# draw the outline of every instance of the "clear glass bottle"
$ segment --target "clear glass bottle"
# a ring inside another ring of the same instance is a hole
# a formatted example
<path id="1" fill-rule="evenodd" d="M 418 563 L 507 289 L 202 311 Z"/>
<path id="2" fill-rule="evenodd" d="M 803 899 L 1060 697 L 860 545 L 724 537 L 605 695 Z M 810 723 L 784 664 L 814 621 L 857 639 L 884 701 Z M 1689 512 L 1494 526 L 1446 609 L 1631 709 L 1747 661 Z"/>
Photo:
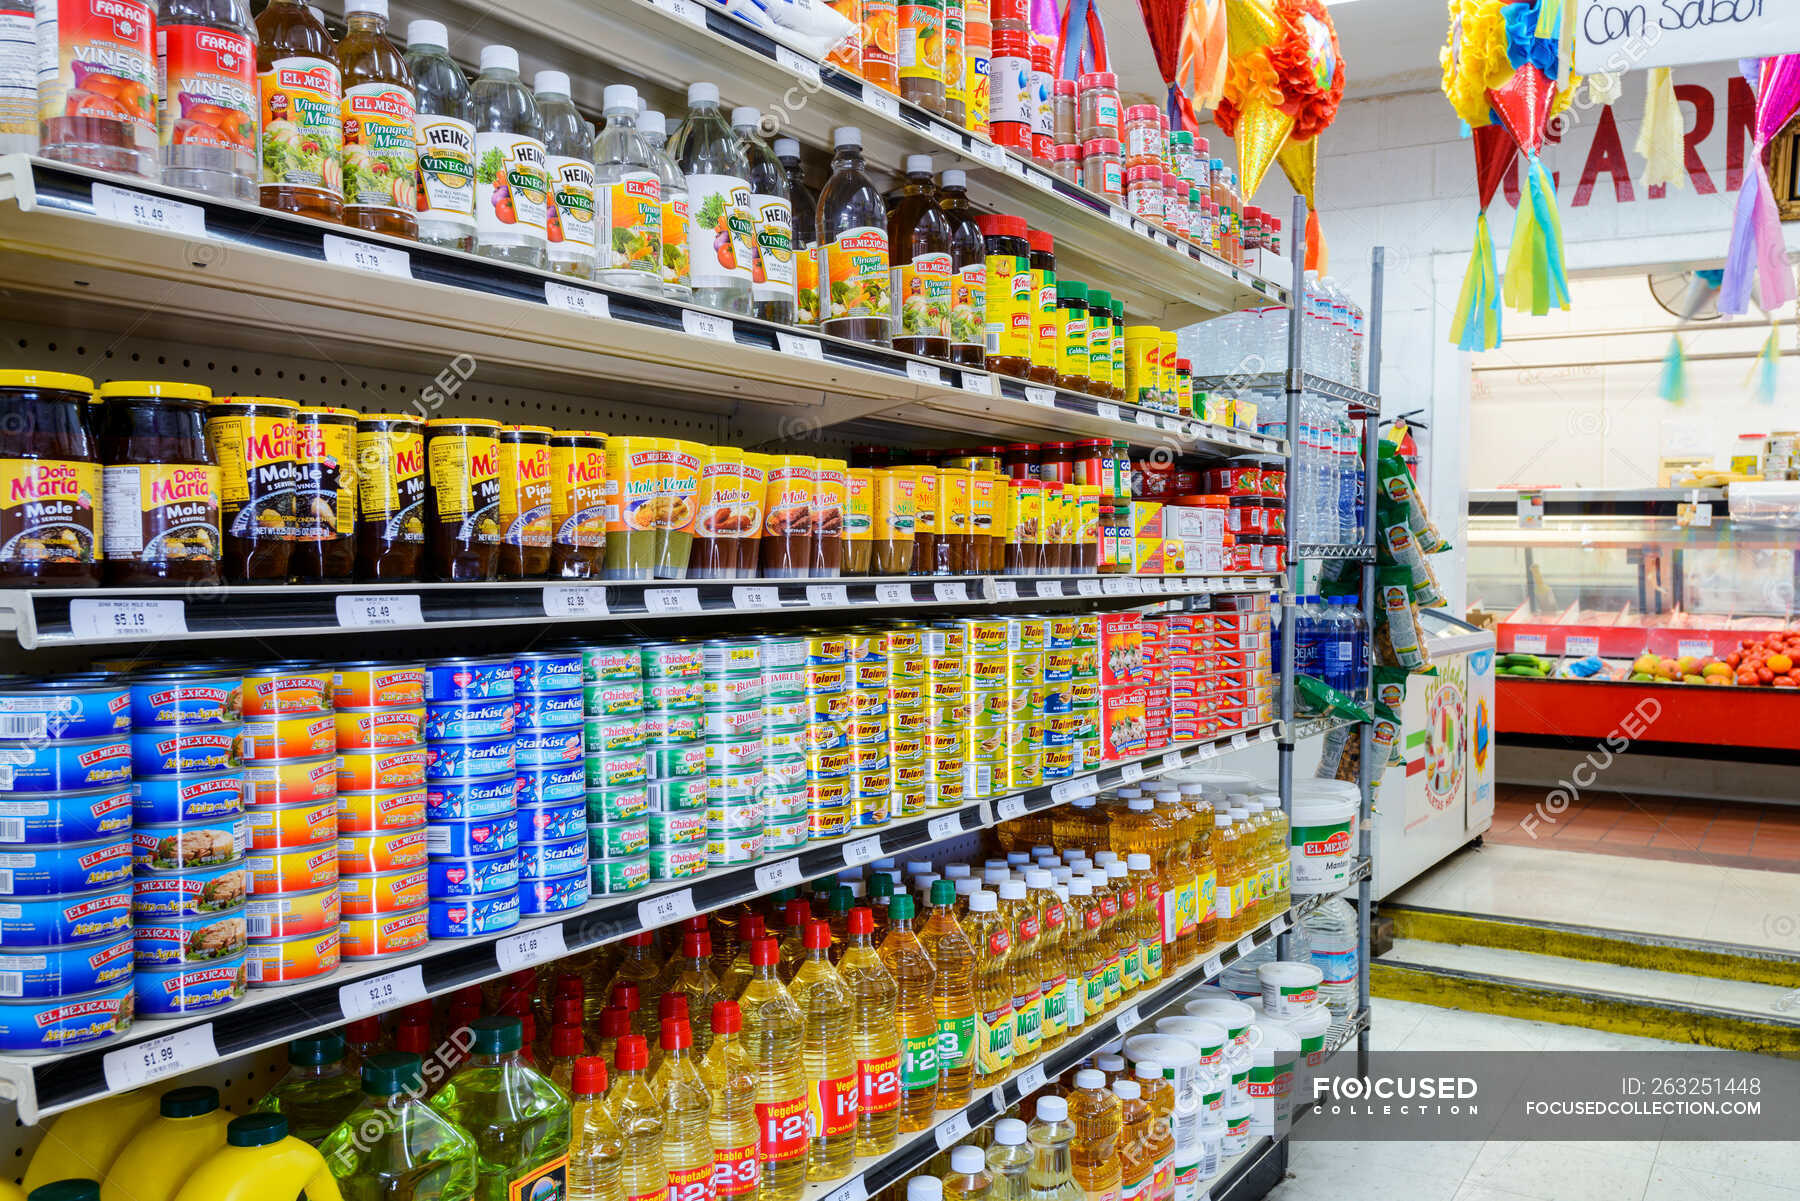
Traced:
<path id="1" fill-rule="evenodd" d="M 668 1196 L 668 1174 L 664 1159 L 665 1116 L 661 1100 L 647 1077 L 648 1049 L 641 1035 L 626 1035 L 620 1039 L 615 1054 L 615 1072 L 605 1103 L 619 1131 L 621 1142 L 621 1190 L 626 1201 L 657 1201 Z"/>
<path id="2" fill-rule="evenodd" d="M 550 271 L 586 280 L 594 277 L 596 254 L 595 146 L 591 128 L 571 101 L 569 76 L 564 72 L 547 70 L 534 75 L 533 89 L 538 106 L 546 155 L 546 171 L 550 190 L 546 213 L 547 257 Z"/>
<path id="3" fill-rule="evenodd" d="M 418 208 L 418 240 L 426 244 L 470 252 L 475 249 L 475 133 L 470 118 L 470 89 L 462 71 L 447 52 L 447 31 L 440 21 L 420 20 L 408 23 L 406 61 L 415 85 L 415 136 L 418 164 L 415 198 Z"/>
<path id="4" fill-rule="evenodd" d="M 786 171 L 772 148 L 758 135 L 763 115 L 756 108 L 745 106 L 732 109 L 731 120 L 747 162 L 751 213 L 754 225 L 751 303 L 751 314 L 766 320 L 792 324 L 796 321 L 797 260 L 793 204 Z"/>
<path id="5" fill-rule="evenodd" d="M 993 1140 L 986 1153 L 986 1169 L 993 1182 L 989 1193 L 990 1201 L 1026 1201 L 1029 1189 L 1028 1174 L 1034 1155 L 1027 1145 L 1027 1129 L 1024 1122 L 1013 1118 L 1002 1118 L 993 1125 Z"/>
<path id="6" fill-rule="evenodd" d="M 688 87 L 689 112 L 670 150 L 685 178 L 689 196 L 688 263 L 694 303 L 748 316 L 751 310 L 751 280 L 755 251 L 754 220 L 750 208 L 749 167 L 738 138 L 720 112 L 717 85 L 701 81 Z"/>
<path id="7" fill-rule="evenodd" d="M 667 157 L 654 150 L 639 128 L 637 92 L 628 85 L 610 85 L 603 90 L 603 126 L 593 148 L 594 171 L 596 262 L 595 279 L 606 284 L 650 296 L 662 294 L 665 259 L 664 174 L 657 159 Z M 670 162 L 668 168 L 679 182 L 679 174 Z"/>
<path id="8" fill-rule="evenodd" d="M 885 207 L 881 195 L 864 168 L 860 129 L 840 126 L 834 133 L 835 150 L 831 176 L 819 198 L 817 236 L 821 252 L 822 326 L 824 332 L 854 341 L 882 345 L 890 344 L 892 323 L 890 260 Z"/>
<path id="9" fill-rule="evenodd" d="M 288 1045 L 289 1069 L 256 1106 L 256 1112 L 280 1113 L 287 1118 L 290 1134 L 316 1146 L 359 1104 L 363 1094 L 358 1076 L 347 1066 L 345 1042 L 339 1033 L 330 1032 L 292 1040 Z"/>
<path id="10" fill-rule="evenodd" d="M 805 1191 L 808 1143 L 807 1083 L 802 1054 L 806 1039 L 806 1017 L 777 974 L 778 944 L 766 936 L 751 943 L 752 975 L 740 998 L 745 1042 L 756 1070 L 756 1110 L 759 1128 L 759 1148 L 763 1201 L 796 1201 Z"/>
<path id="11" fill-rule="evenodd" d="M 261 114 L 256 69 L 256 32 L 248 0 L 162 0 L 157 13 L 155 42 L 161 95 L 159 124 L 161 179 L 165 184 L 250 203 L 257 202 Z M 26 3 L 27 37 L 32 6 Z"/>
<path id="12" fill-rule="evenodd" d="M 347 34 L 337 49 L 343 89 L 342 110 L 345 225 L 408 239 L 417 236 L 417 159 L 414 82 L 404 59 L 388 37 L 388 0 L 346 0 Z"/>
<path id="13" fill-rule="evenodd" d="M 263 207 L 340 223 L 343 215 L 341 80 L 335 45 L 318 12 L 300 0 L 272 0 L 256 20 L 259 96 L 263 120 L 259 202 Z M 45 154 L 52 157 L 51 139 L 45 130 Z"/>
<path id="14" fill-rule="evenodd" d="M 519 77 L 517 52 L 510 46 L 490 45 L 482 47 L 480 73 L 471 87 L 471 119 L 476 131 L 476 253 L 503 261 L 542 269 L 546 262 L 549 185 L 540 114 L 532 94 Z"/>
<path id="15" fill-rule="evenodd" d="M 712 1045 L 700 1067 L 712 1100 L 708 1123 L 715 1156 L 710 1196 L 734 1201 L 759 1201 L 761 1188 L 756 1093 L 756 1067 L 744 1042 L 742 1013 L 734 1001 L 719 1001 L 712 1007 L 710 1022 L 713 1033 Z"/>
<path id="16" fill-rule="evenodd" d="M 498 1016 L 477 1019 L 468 1026 L 473 1039 L 468 1057 L 430 1102 L 436 1111 L 472 1134 L 480 1151 L 478 1197 L 506 1197 L 516 1187 L 560 1163 L 570 1142 L 570 1099 L 521 1058 L 522 1030 L 518 1017 Z"/>
<path id="17" fill-rule="evenodd" d="M 1083 1191 L 1073 1178 L 1071 1148 L 1076 1128 L 1069 1120 L 1068 1101 L 1062 1096 L 1042 1094 L 1037 1099 L 1034 1119 L 1026 1132 L 1033 1158 L 1027 1173 L 1027 1201 L 1083 1201 Z"/>
<path id="18" fill-rule="evenodd" d="M 797 141 L 785 137 L 774 140 L 773 149 L 785 171 L 792 216 L 793 244 L 795 249 L 796 323 L 802 325 L 818 325 L 820 309 L 819 260 L 817 233 L 817 199 L 806 182 Z M 876 915 L 879 934 L 880 913 Z"/>
<path id="19" fill-rule="evenodd" d="M 571 1138 L 568 1155 L 567 1184 L 567 1201 L 625 1201 L 622 1178 L 624 1146 L 622 1134 L 607 1101 L 608 1075 L 605 1062 L 596 1056 L 584 1056 L 575 1061 L 571 1078 Z"/>
<path id="20" fill-rule="evenodd" d="M 662 1158 L 667 1174 L 668 1197 L 673 1201 L 687 1201 L 708 1196 L 714 1169 L 713 1146 L 710 1129 L 711 1096 L 694 1057 L 692 1032 L 688 1020 L 682 1018 L 665 1021 L 661 1033 L 662 1060 L 655 1073 L 652 1086 L 662 1107 L 664 1123 Z M 706 1017 L 710 1025 L 710 1006 Z M 681 994 L 664 994 L 670 998 Z"/>
<path id="21" fill-rule="evenodd" d="M 896 350 L 948 361 L 951 347 L 952 231 L 949 220 L 938 205 L 930 155 L 908 155 L 905 180 L 888 214 L 888 230 L 892 269 L 892 295 L 898 308 L 892 343 Z"/>
<path id="22" fill-rule="evenodd" d="M 829 960 L 830 930 L 827 921 L 814 919 L 807 925 L 804 940 L 806 956 L 797 971 L 790 990 L 805 1019 L 804 1061 L 808 1091 L 807 1112 L 812 1135 L 807 1155 L 807 1180 L 814 1183 L 834 1180 L 848 1173 L 853 1155 L 857 1123 L 856 1062 L 854 1039 L 855 1002 L 852 993 Z"/>
<path id="23" fill-rule="evenodd" d="M 690 301 L 692 294 L 689 254 L 689 198 L 684 175 L 666 148 L 666 118 L 656 110 L 645 110 L 639 114 L 639 129 L 651 154 L 651 160 L 660 176 L 662 220 L 661 229 L 661 291 L 665 298 Z"/>
<path id="24" fill-rule="evenodd" d="M 873 919 L 869 908 L 853 907 L 847 918 L 847 943 L 837 969 L 855 1000 L 854 1026 L 858 1105 L 855 1150 L 857 1156 L 882 1155 L 892 1148 L 898 1133 L 902 1090 L 898 1005 L 899 985 L 872 941 Z M 932 1080 L 935 1092 L 935 1061 Z"/>
<path id="25" fill-rule="evenodd" d="M 361 1100 L 319 1146 L 344 1201 L 375 1201 L 435 1197 L 473 1197 L 478 1178 L 478 1149 L 470 1134 L 435 1111 L 424 1099 L 422 1064 L 419 1055 L 393 1052 L 374 1054 L 361 1065 Z M 569 1201 L 592 1201 L 588 1195 L 573 1193 Z"/>

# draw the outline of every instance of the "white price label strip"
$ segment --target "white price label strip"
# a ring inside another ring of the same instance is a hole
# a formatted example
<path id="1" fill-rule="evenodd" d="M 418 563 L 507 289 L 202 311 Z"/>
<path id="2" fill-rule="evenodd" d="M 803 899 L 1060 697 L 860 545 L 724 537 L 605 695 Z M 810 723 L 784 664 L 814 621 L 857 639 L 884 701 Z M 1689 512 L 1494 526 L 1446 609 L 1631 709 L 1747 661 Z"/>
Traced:
<path id="1" fill-rule="evenodd" d="M 1598 638 L 1591 636 L 1571 636 L 1566 639 L 1565 652 L 1570 657 L 1584 658 L 1598 655 L 1599 642 Z"/>
<path id="2" fill-rule="evenodd" d="M 682 21 L 696 28 L 704 29 L 706 25 L 705 15 L 699 4 L 691 0 L 653 0 L 654 6 Z"/>
<path id="3" fill-rule="evenodd" d="M 1035 386 L 1027 386 L 1024 390 L 1025 398 L 1028 403 L 1041 407 L 1054 408 L 1056 395 L 1054 389 Z"/>
<path id="4" fill-rule="evenodd" d="M 69 615 L 71 630 L 75 637 L 84 639 L 111 638 L 140 639 L 187 633 L 184 602 L 177 600 L 111 600 L 75 599 L 70 602 Z"/>
<path id="5" fill-rule="evenodd" d="M 964 371 L 960 373 L 962 390 L 968 392 L 991 397 L 994 393 L 993 378 L 987 374 Z"/>
<path id="6" fill-rule="evenodd" d="M 1117 1027 L 1121 1033 L 1126 1033 L 1138 1026 L 1142 1022 L 1138 1006 L 1133 1005 L 1120 1014 L 1117 1020 Z"/>
<path id="7" fill-rule="evenodd" d="M 609 298 L 604 293 L 561 283 L 556 281 L 545 281 L 545 297 L 548 307 L 596 318 L 610 318 Z"/>
<path id="8" fill-rule="evenodd" d="M 950 603 L 966 602 L 968 598 L 966 584 L 962 582 L 943 582 L 934 584 L 934 595 L 939 602 Z"/>
<path id="9" fill-rule="evenodd" d="M 961 830 L 960 816 L 953 814 L 948 814 L 931 819 L 927 828 L 929 837 L 934 841 L 939 841 L 957 835 Z"/>
<path id="10" fill-rule="evenodd" d="M 1117 421 L 1121 420 L 1120 410 L 1114 404 L 1102 402 L 1096 405 L 1096 412 L 1098 416 L 1106 420 Z"/>
<path id="11" fill-rule="evenodd" d="M 379 627 L 423 624 L 420 598 L 417 594 L 341 595 L 335 598 L 336 616 L 340 627 L 351 628 Z"/>
<path id="12" fill-rule="evenodd" d="M 990 168 L 1004 168 L 1006 155 L 1003 149 L 976 137 L 971 137 L 970 142 L 970 153 L 977 159 Z"/>
<path id="13" fill-rule="evenodd" d="M 502 971 L 509 972 L 566 956 L 567 949 L 562 926 L 558 923 L 536 928 L 503 938 L 496 945 L 496 957 Z"/>
<path id="14" fill-rule="evenodd" d="M 363 978 L 344 985 L 339 990 L 339 1004 L 346 1018 L 354 1020 L 408 1005 L 427 998 L 420 965 L 415 964 L 395 971 Z"/>
<path id="15" fill-rule="evenodd" d="M 1172 769 L 1181 765 L 1184 759 L 1183 752 L 1179 750 L 1175 750 L 1166 753 L 1161 757 L 1160 762 L 1163 769 Z"/>
<path id="16" fill-rule="evenodd" d="M 729 319 L 722 316 L 689 309 L 683 309 L 683 328 L 689 334 L 695 336 L 727 343 L 735 343 L 734 325 Z"/>
<path id="17" fill-rule="evenodd" d="M 608 615 L 609 611 L 604 585 L 554 585 L 543 588 L 543 606 L 545 615 L 555 617 L 583 617 Z"/>
<path id="18" fill-rule="evenodd" d="M 156 196 L 104 183 L 94 183 L 92 195 L 93 206 L 97 215 L 108 220 L 190 237 L 206 237 L 205 212 L 201 206 Z"/>
<path id="19" fill-rule="evenodd" d="M 910 584 L 900 583 L 883 583 L 876 586 L 876 597 L 879 602 L 885 604 L 908 604 L 912 602 L 912 593 Z"/>
<path id="20" fill-rule="evenodd" d="M 1109 576 L 1101 581 L 1102 592 L 1108 596 L 1117 596 L 1125 593 L 1124 580 L 1119 577 Z"/>
<path id="21" fill-rule="evenodd" d="M 1027 806 L 1024 798 L 1019 796 L 1010 796 L 1000 800 L 996 808 L 998 818 L 1003 821 L 1014 820 L 1024 816 L 1027 812 Z"/>
<path id="22" fill-rule="evenodd" d="M 802 875 L 798 859 L 789 859 L 784 861 L 763 866 L 756 869 L 754 876 L 758 891 L 765 893 L 800 884 Z"/>
<path id="23" fill-rule="evenodd" d="M 843 606 L 849 603 L 847 585 L 807 585 L 806 592 L 808 603 L 814 605 Z"/>
<path id="24" fill-rule="evenodd" d="M 1109 211 L 1109 216 L 1113 223 L 1127 229 L 1131 229 L 1131 218 L 1128 212 L 1122 209 L 1114 208 Z"/>
<path id="25" fill-rule="evenodd" d="M 1137 411 L 1132 416 L 1138 426 L 1153 429 L 1159 429 L 1159 424 L 1157 417 L 1154 413 L 1143 411 Z"/>
<path id="26" fill-rule="evenodd" d="M 1097 579 L 1083 579 L 1076 582 L 1079 595 L 1086 597 L 1096 597 L 1103 594 L 1102 582 Z"/>
<path id="27" fill-rule="evenodd" d="M 1238 940 L 1235 946 L 1240 957 L 1246 955 L 1255 948 L 1256 942 L 1254 935 L 1246 935 Z"/>
<path id="28" fill-rule="evenodd" d="M 1047 1080 L 1047 1076 L 1044 1066 L 1040 1064 L 1029 1068 L 1017 1077 L 1016 1082 L 1020 1099 L 1030 1096 L 1044 1087 Z"/>
<path id="29" fill-rule="evenodd" d="M 1015 601 L 1019 599 L 1017 584 L 1013 581 L 1000 580 L 995 582 L 995 599 L 1001 601 Z"/>
<path id="30" fill-rule="evenodd" d="M 781 603 L 778 588 L 773 586 L 734 586 L 732 590 L 733 607 L 740 610 L 755 610 L 779 608 Z"/>
<path id="31" fill-rule="evenodd" d="M 372 273 L 411 279 L 410 256 L 404 249 L 389 247 L 327 233 L 323 235 L 323 247 L 326 260 L 334 265 L 352 268 Z"/>
<path id="32" fill-rule="evenodd" d="M 1143 764 L 1134 762 L 1122 765 L 1122 779 L 1127 784 L 1132 784 L 1141 781 L 1145 774 Z"/>
<path id="33" fill-rule="evenodd" d="M 1038 598 L 1043 599 L 1059 598 L 1063 597 L 1064 593 L 1061 581 L 1055 580 L 1040 580 L 1035 583 L 1035 591 Z"/>
<path id="34" fill-rule="evenodd" d="M 818 339 L 791 334 L 782 330 L 776 330 L 778 348 L 784 353 L 816 361 L 823 361 L 822 344 Z"/>
<path id="35" fill-rule="evenodd" d="M 1099 790 L 1098 780 L 1094 777 L 1089 776 L 1065 781 L 1053 786 L 1051 791 L 1053 802 L 1062 803 L 1079 797 L 1097 794 Z"/>
<path id="36" fill-rule="evenodd" d="M 103 1072 L 108 1090 L 116 1092 L 139 1087 L 152 1081 L 174 1075 L 216 1060 L 217 1054 L 211 1022 L 138 1043 L 107 1053 L 103 1059 Z"/>
<path id="37" fill-rule="evenodd" d="M 956 1145 L 971 1131 L 971 1124 L 967 1113 L 959 1113 L 939 1125 L 934 1132 L 934 1140 L 940 1151 Z"/>
<path id="38" fill-rule="evenodd" d="M 1249 737 L 1247 733 L 1240 731 L 1232 736 L 1230 740 L 1230 746 L 1235 750 L 1240 750 L 1245 748 L 1249 742 Z"/>
<path id="39" fill-rule="evenodd" d="M 943 386 L 943 375 L 937 367 L 923 363 L 908 361 L 906 367 L 908 376 L 914 381 L 932 386 Z"/>
<path id="40" fill-rule="evenodd" d="M 845 844 L 843 854 L 846 865 L 851 867 L 860 866 L 883 856 L 880 835 L 874 835 Z"/>
<path id="41" fill-rule="evenodd" d="M 863 88 L 863 99 L 866 104 L 892 118 L 898 118 L 900 114 L 899 102 L 896 97 L 875 85 L 864 83 Z"/>
<path id="42" fill-rule="evenodd" d="M 798 75 L 808 83 L 817 86 L 821 81 L 819 63 L 779 44 L 776 47 L 776 59 L 779 64 Z"/>
<path id="43" fill-rule="evenodd" d="M 656 896 L 639 903 L 637 908 L 639 923 L 646 930 L 659 928 L 693 915 L 695 908 L 691 889 L 686 888 Z"/>
<path id="44" fill-rule="evenodd" d="M 692 588 L 647 588 L 643 594 L 646 611 L 652 614 L 673 614 L 702 612 L 698 589 Z"/>
<path id="45" fill-rule="evenodd" d="M 954 149 L 961 150 L 965 144 L 963 136 L 957 131 L 947 126 L 930 121 L 925 129 L 928 135 L 941 143 Z"/>
<path id="46" fill-rule="evenodd" d="M 1154 578 L 1146 578 L 1139 581 L 1140 591 L 1147 594 L 1162 594 L 1165 590 L 1164 580 Z"/>
<path id="47" fill-rule="evenodd" d="M 1217 976 L 1223 969 L 1222 958 L 1214 955 L 1203 962 L 1203 976 L 1210 979 Z"/>
<path id="48" fill-rule="evenodd" d="M 859 1174 L 834 1189 L 825 1197 L 823 1201 L 866 1201 L 868 1195 L 863 1176 Z"/>

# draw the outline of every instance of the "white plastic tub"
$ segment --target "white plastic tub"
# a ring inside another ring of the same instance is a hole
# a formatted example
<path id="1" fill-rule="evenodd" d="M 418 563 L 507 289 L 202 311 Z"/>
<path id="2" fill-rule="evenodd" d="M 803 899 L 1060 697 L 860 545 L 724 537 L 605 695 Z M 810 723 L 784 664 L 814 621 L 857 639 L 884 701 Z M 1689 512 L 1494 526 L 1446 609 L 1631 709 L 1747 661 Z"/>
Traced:
<path id="1" fill-rule="evenodd" d="M 1320 989 L 1323 979 L 1323 971 L 1312 965 L 1286 961 L 1274 961 L 1257 967 L 1257 977 L 1261 986 L 1262 1007 L 1265 1014 L 1281 1018 L 1293 1018 L 1320 1005 Z"/>
<path id="2" fill-rule="evenodd" d="M 1356 840 L 1359 799 L 1355 784 L 1335 781 L 1295 782 L 1290 828 L 1291 891 L 1294 896 L 1337 893 L 1349 887 Z"/>

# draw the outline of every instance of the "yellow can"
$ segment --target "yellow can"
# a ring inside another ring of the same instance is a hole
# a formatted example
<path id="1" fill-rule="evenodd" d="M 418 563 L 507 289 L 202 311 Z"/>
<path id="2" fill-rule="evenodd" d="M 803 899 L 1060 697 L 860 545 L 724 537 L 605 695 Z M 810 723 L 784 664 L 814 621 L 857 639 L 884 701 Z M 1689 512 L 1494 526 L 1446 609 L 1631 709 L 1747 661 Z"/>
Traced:
<path id="1" fill-rule="evenodd" d="M 1163 407 L 1164 387 L 1161 371 L 1163 331 L 1152 325 L 1132 325 L 1126 327 L 1124 333 L 1124 353 L 1126 400 L 1148 407 Z M 1169 334 L 1171 344 L 1175 335 Z"/>
<path id="2" fill-rule="evenodd" d="M 341 922 L 340 952 L 344 959 L 359 960 L 386 958 L 416 950 L 428 941 L 428 913 L 426 905 L 402 912 L 345 918 Z"/>
<path id="3" fill-rule="evenodd" d="M 1186 412 L 1180 406 L 1177 366 L 1178 354 L 1178 340 L 1175 331 L 1164 331 L 1160 335 L 1159 386 L 1161 396 L 1160 403 L 1162 408 L 1177 412 Z"/>

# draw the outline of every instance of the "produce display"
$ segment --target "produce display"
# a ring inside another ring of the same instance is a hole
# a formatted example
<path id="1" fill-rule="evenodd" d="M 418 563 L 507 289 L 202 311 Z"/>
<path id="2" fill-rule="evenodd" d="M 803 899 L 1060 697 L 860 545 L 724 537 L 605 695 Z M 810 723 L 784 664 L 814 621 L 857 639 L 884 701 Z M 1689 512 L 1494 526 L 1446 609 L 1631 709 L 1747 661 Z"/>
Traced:
<path id="1" fill-rule="evenodd" d="M 1800 657 L 1800 629 L 1790 629 L 1739 642 L 1738 648 L 1723 657 L 1704 655 L 1661 656 L 1648 651 L 1632 660 L 1602 658 L 1596 655 L 1559 657 L 1526 653 L 1504 654 L 1497 661 L 1497 674 L 1510 677 L 1624 681 L 1642 683 L 1773 688 L 1800 688 L 1800 676 L 1795 669 Z"/>

